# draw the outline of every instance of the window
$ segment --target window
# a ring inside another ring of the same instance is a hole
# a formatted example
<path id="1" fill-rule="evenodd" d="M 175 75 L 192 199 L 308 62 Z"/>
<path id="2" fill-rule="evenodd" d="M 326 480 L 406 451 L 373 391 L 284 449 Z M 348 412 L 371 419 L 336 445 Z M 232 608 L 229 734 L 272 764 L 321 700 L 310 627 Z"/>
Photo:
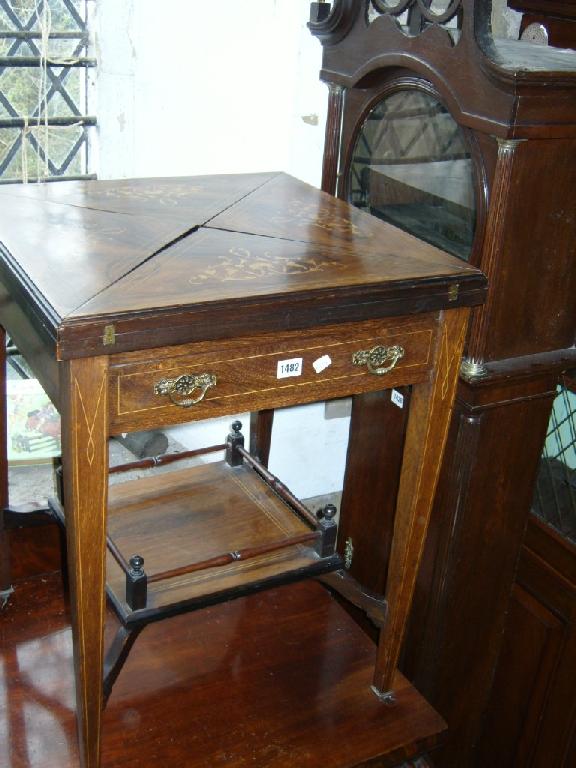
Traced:
<path id="1" fill-rule="evenodd" d="M 553 406 L 544 448 L 541 459 L 533 503 L 533 510 L 536 515 L 557 529 L 561 535 L 576 543 L 576 380 L 574 376 L 566 375 L 558 390 Z"/>
<path id="2" fill-rule="evenodd" d="M 89 115 L 88 102 L 95 59 L 91 57 L 89 28 L 90 12 L 95 0 L 0 0 L 0 183 L 62 178 L 90 178 L 90 130 L 96 123 L 95 117 Z"/>

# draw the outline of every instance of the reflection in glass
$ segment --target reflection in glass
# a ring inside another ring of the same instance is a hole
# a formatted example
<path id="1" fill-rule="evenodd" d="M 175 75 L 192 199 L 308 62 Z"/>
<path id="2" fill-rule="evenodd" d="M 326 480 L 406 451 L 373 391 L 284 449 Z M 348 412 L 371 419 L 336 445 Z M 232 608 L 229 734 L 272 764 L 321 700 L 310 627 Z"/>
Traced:
<path id="1" fill-rule="evenodd" d="M 464 259 L 469 259 L 472 248 L 476 218 L 476 208 L 473 164 L 462 131 L 443 105 L 433 95 L 414 89 L 398 90 L 381 100 L 369 114 L 362 128 L 353 152 L 349 181 L 349 199 L 355 205 L 427 241 Z"/>
<path id="2" fill-rule="evenodd" d="M 449 8 L 453 5 L 459 4 L 453 1 L 455 0 L 433 0 L 428 6 L 431 15 L 441 16 L 447 12 Z"/>
<path id="3" fill-rule="evenodd" d="M 421 5 L 414 0 L 372 0 L 373 6 L 381 12 L 399 13 L 404 11 L 407 7 Z M 441 16 L 445 14 L 449 8 L 460 5 L 461 0 L 428 0 L 422 9 L 428 11 L 431 16 Z"/>
<path id="4" fill-rule="evenodd" d="M 576 543 L 576 394 L 572 390 L 576 389 L 576 382 L 572 380 L 569 387 L 565 385 L 558 388 L 558 393 L 554 402 L 543 452 L 541 458 L 532 509 L 536 515 L 551 525 L 564 537 Z"/>

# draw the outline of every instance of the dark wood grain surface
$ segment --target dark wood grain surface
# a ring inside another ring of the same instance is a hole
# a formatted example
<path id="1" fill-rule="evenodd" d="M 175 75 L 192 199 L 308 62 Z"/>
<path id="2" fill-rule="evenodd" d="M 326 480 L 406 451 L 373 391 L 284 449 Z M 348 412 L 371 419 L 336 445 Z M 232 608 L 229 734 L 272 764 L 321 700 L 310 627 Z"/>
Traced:
<path id="1" fill-rule="evenodd" d="M 502 648 L 479 750 L 479 765 L 489 763 L 496 768 L 506 768 L 510 765 L 555 765 L 570 768 L 575 763 L 576 725 L 574 714 L 574 670 L 576 666 L 576 545 L 535 516 L 531 514 L 507 616 Z"/>
<path id="2" fill-rule="evenodd" d="M 111 431 L 115 433 L 143 429 L 155 423 L 170 424 L 190 420 L 190 412 L 175 405 L 168 396 L 155 394 L 154 386 L 158 381 L 183 375 L 209 373 L 217 377 L 216 383 L 193 409 L 195 418 L 207 418 L 253 410 L 256 400 L 260 407 L 274 408 L 346 396 L 351 394 L 382 389 L 382 378 L 371 374 L 365 366 L 355 366 L 352 361 L 353 353 L 380 345 L 401 345 L 405 355 L 386 376 L 386 385 L 390 387 L 427 380 L 433 361 L 433 341 L 438 321 L 436 315 L 424 314 L 414 317 L 329 326 L 319 330 L 256 335 L 215 342 L 205 342 L 168 348 L 160 348 L 122 355 L 111 369 L 109 382 Z M 294 358 L 301 358 L 301 375 L 293 378 L 277 378 L 278 362 Z M 326 355 L 331 359 L 328 367 L 318 373 L 313 364 Z"/>
<path id="3" fill-rule="evenodd" d="M 469 267 L 443 251 L 367 213 L 286 174 L 278 174 L 268 182 L 211 220 L 207 226 L 234 232 L 243 231 L 263 236 L 310 243 L 340 250 L 351 257 L 354 265 L 363 263 L 356 258 L 360 255 L 386 259 L 385 273 L 390 280 L 398 269 L 406 276 L 413 269 L 418 270 L 418 265 L 435 263 L 440 272 L 444 267 L 448 273 Z"/>
<path id="4" fill-rule="evenodd" d="M 507 4 L 511 8 L 518 11 L 545 14 L 549 14 L 554 17 L 564 17 L 572 19 L 576 18 L 576 4 L 575 0 L 508 0 Z"/>
<path id="5" fill-rule="evenodd" d="M 246 332 L 296 328 L 365 317 L 365 308 L 373 305 L 372 316 L 413 312 L 450 306 L 473 305 L 484 299 L 485 278 L 472 267 L 283 173 L 230 176 L 107 182 L 70 182 L 39 189 L 11 188 L 0 193 L 0 278 L 13 296 L 25 287 L 27 315 L 32 325 L 53 338 L 59 359 L 143 348 L 156 338 L 159 345 L 235 335 L 243 322 Z M 115 341 L 106 340 L 106 327 L 114 324 Z M 270 307 L 271 300 L 289 302 L 282 306 Z M 449 292 L 458 282 L 458 295 Z"/>
<path id="6" fill-rule="evenodd" d="M 55 322 L 69 314 L 78 306 L 120 279 L 166 243 L 181 234 L 181 228 L 169 220 L 160 219 L 156 221 L 139 216 L 128 216 L 121 214 L 37 201 L 26 197 L 1 195 L 0 229 L 2 245 L 12 257 L 11 261 L 44 305 L 46 313 L 51 310 Z"/>
<path id="7" fill-rule="evenodd" d="M 280 545 L 282 541 L 311 532 L 311 527 L 300 519 L 253 470 L 244 465 L 232 468 L 222 461 L 117 484 L 110 490 L 108 532 L 127 561 L 134 553 L 142 556 L 148 577 L 233 552 L 242 552 L 268 545 L 270 550 L 257 557 L 219 564 L 218 568 L 205 568 L 149 584 L 147 606 L 149 616 L 157 608 L 178 603 L 202 604 L 202 599 L 272 578 L 319 564 L 313 542 L 284 548 L 272 549 L 272 545 Z M 125 574 L 109 554 L 106 580 L 119 605 L 125 604 Z"/>
<path id="8" fill-rule="evenodd" d="M 41 203 L 52 203 L 75 208 L 135 216 L 142 216 L 170 221 L 183 232 L 206 223 L 222 211 L 276 176 L 275 173 L 229 174 L 188 177 L 140 178 L 123 180 L 67 182 L 61 184 L 17 185 L 0 187 L 2 199 L 14 197 L 22 201 L 26 198 Z"/>
<path id="9" fill-rule="evenodd" d="M 432 84 L 459 123 L 495 136 L 524 138 L 542 136 L 567 137 L 576 135 L 576 102 L 573 95 L 576 85 L 576 54 L 572 51 L 562 52 L 515 41 L 494 39 L 491 33 L 491 4 L 472 0 L 462 0 L 462 33 L 456 46 L 447 29 L 438 24 L 429 25 L 425 34 L 406 35 L 393 16 L 383 14 L 367 25 L 362 3 L 338 2 L 334 13 L 322 22 L 310 25 L 312 33 L 324 42 L 321 76 L 325 81 L 351 88 L 369 86 L 374 72 L 418 75 Z M 553 88 L 554 99 L 549 98 Z"/>
<path id="10" fill-rule="evenodd" d="M 329 290 L 414 281 L 420 278 L 455 280 L 478 276 L 474 268 L 430 246 L 421 252 L 416 247 L 411 254 L 409 246 L 418 242 L 409 237 L 406 241 L 399 230 L 382 223 L 386 231 L 378 233 L 379 227 L 357 243 L 346 233 L 326 237 L 326 244 L 303 240 L 289 239 L 282 234 L 264 236 L 204 228 L 185 238 L 144 263 L 88 302 L 77 306 L 69 316 L 76 318 L 195 304 L 235 300 L 241 309 L 240 301 L 264 296 L 296 294 L 303 291 L 311 294 Z M 242 227 L 242 217 L 239 213 L 238 227 Z"/>
<path id="11" fill-rule="evenodd" d="M 103 768 L 150 768 L 161 765 L 173 768 L 203 768 L 257 766 L 261 768 L 314 768 L 393 767 L 433 746 L 446 725 L 406 680 L 397 675 L 398 704 L 392 708 L 377 700 L 369 686 L 376 648 L 325 590 L 315 583 L 305 583 L 275 590 L 153 625 L 143 632 L 117 682 L 104 715 Z M 57 577 L 25 583 L 13 599 L 12 610 L 3 622 L 0 653 L 6 672 L 0 685 L 4 707 L 0 712 L 0 728 L 11 737 L 0 741 L 0 764 L 28 768 L 41 764 L 43 768 L 76 768 L 78 761 L 75 731 L 70 629 Z"/>

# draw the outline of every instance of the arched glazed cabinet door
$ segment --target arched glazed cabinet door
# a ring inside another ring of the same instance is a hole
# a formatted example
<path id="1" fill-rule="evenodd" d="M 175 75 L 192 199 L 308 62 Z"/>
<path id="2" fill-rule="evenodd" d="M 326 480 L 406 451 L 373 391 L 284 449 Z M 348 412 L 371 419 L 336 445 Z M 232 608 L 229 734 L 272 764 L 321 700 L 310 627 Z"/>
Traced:
<path id="1" fill-rule="evenodd" d="M 360 121 L 350 157 L 347 175 L 347 198 L 356 206 L 404 230 L 465 260 L 469 260 L 472 252 L 478 212 L 477 186 L 476 179 L 478 171 L 465 133 L 435 94 L 421 87 L 407 87 L 399 85 L 390 89 L 375 102 Z"/>

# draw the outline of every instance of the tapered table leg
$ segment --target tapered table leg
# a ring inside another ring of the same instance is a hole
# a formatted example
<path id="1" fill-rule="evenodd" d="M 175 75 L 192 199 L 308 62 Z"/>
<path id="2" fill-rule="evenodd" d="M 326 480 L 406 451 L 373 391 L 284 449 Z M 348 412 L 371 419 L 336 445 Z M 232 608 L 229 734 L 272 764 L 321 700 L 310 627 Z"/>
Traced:
<path id="1" fill-rule="evenodd" d="M 418 568 L 421 558 L 449 424 L 467 326 L 469 310 L 464 308 L 443 313 L 438 331 L 436 353 L 437 364 L 434 368 L 431 380 L 413 387 L 404 453 L 402 473 L 398 495 L 386 591 L 388 610 L 387 622 L 380 635 L 373 687 L 380 696 L 393 698 L 392 680 L 397 664 L 409 614 Z"/>
<path id="2" fill-rule="evenodd" d="M 0 325 L 0 462 L 0 609 L 12 590 L 9 544 L 4 524 L 4 510 L 8 505 L 8 472 L 7 449 L 7 420 L 6 397 L 6 332 Z"/>
<path id="3" fill-rule="evenodd" d="M 97 768 L 100 764 L 100 736 L 103 699 L 103 639 L 105 596 L 105 547 L 108 459 L 107 356 L 73 360 L 64 364 L 61 384 L 64 493 L 74 652 L 77 710 L 81 768 Z"/>
<path id="4" fill-rule="evenodd" d="M 259 459 L 264 466 L 268 467 L 271 444 L 272 431 L 274 418 L 274 409 L 269 409 L 250 413 L 250 452 Z"/>

